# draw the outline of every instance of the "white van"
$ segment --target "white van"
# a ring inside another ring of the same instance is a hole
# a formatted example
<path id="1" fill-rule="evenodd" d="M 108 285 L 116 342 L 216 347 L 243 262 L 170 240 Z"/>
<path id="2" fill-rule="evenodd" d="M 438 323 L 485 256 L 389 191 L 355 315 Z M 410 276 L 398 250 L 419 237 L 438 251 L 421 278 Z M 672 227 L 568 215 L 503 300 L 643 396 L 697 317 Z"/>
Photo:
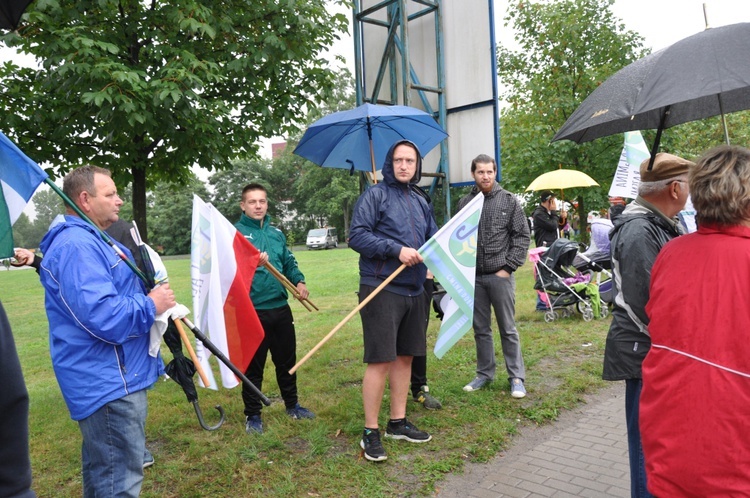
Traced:
<path id="1" fill-rule="evenodd" d="M 317 229 L 313 229 L 308 232 L 306 242 L 307 249 L 328 249 L 330 246 L 334 248 L 338 246 L 338 240 L 336 228 L 321 228 Z"/>

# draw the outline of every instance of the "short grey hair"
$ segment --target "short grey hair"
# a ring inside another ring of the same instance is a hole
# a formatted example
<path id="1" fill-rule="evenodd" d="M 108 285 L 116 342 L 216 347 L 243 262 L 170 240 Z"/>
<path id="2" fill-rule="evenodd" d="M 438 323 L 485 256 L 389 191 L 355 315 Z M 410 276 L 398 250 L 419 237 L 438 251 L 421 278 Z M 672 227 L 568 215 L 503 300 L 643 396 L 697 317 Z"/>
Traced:
<path id="1" fill-rule="evenodd" d="M 647 182 L 640 182 L 638 190 L 638 195 L 642 197 L 647 197 L 660 194 L 667 189 L 670 184 L 676 181 L 681 181 L 688 182 L 688 174 L 686 173 L 669 179 Z"/>

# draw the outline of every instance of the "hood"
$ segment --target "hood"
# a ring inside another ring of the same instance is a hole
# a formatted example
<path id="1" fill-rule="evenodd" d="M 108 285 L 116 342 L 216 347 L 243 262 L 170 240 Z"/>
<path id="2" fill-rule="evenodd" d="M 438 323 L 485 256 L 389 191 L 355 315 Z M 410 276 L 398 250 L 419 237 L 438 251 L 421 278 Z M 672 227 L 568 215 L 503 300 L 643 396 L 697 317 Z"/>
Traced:
<path id="1" fill-rule="evenodd" d="M 417 167 L 414 177 L 410 180 L 409 185 L 415 185 L 421 181 L 422 157 L 418 147 L 412 142 L 408 140 L 400 140 L 393 144 L 387 152 L 383 167 L 381 172 L 384 182 L 389 185 L 397 185 L 401 183 L 395 178 L 393 166 L 393 156 L 395 148 L 399 145 L 404 144 L 408 144 L 414 147 L 417 152 Z"/>
<path id="2" fill-rule="evenodd" d="M 43 255 L 46 253 L 53 240 L 63 231 L 73 225 L 82 227 L 98 237 L 98 233 L 95 228 L 77 216 L 71 215 L 65 215 L 64 222 L 60 222 L 56 224 L 53 224 L 47 233 L 43 238 L 40 244 L 39 248 Z"/>

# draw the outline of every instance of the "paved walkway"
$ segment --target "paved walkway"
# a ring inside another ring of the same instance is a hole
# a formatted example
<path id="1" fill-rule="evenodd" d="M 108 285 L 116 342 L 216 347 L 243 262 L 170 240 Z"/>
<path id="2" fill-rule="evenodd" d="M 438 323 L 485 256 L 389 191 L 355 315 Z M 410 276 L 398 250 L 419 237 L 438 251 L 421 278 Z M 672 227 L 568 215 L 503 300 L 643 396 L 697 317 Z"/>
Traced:
<path id="1" fill-rule="evenodd" d="M 450 476 L 436 493 L 437 498 L 574 497 L 630 497 L 628 454 L 624 410 L 624 383 L 616 382 L 587 398 L 586 403 L 573 410 L 564 412 L 555 423 L 542 427 L 525 427 L 512 441 L 509 449 L 487 464 L 468 464 L 464 473 Z"/>

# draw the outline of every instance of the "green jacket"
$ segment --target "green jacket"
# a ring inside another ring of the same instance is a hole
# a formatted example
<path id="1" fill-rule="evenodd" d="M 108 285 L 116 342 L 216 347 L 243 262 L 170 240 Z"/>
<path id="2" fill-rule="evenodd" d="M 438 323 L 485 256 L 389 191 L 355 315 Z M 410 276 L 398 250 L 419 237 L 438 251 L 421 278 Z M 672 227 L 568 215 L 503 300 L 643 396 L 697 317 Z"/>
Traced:
<path id="1" fill-rule="evenodd" d="M 244 237 L 261 252 L 268 253 L 270 264 L 290 280 L 295 286 L 300 282 L 304 282 L 304 277 L 292 252 L 287 248 L 285 235 L 278 229 L 270 224 L 270 216 L 266 215 L 262 221 L 255 220 L 243 214 L 235 226 Z M 265 310 L 278 308 L 287 304 L 288 294 L 284 287 L 265 267 L 259 266 L 256 271 L 252 283 L 250 297 L 256 309 Z"/>

